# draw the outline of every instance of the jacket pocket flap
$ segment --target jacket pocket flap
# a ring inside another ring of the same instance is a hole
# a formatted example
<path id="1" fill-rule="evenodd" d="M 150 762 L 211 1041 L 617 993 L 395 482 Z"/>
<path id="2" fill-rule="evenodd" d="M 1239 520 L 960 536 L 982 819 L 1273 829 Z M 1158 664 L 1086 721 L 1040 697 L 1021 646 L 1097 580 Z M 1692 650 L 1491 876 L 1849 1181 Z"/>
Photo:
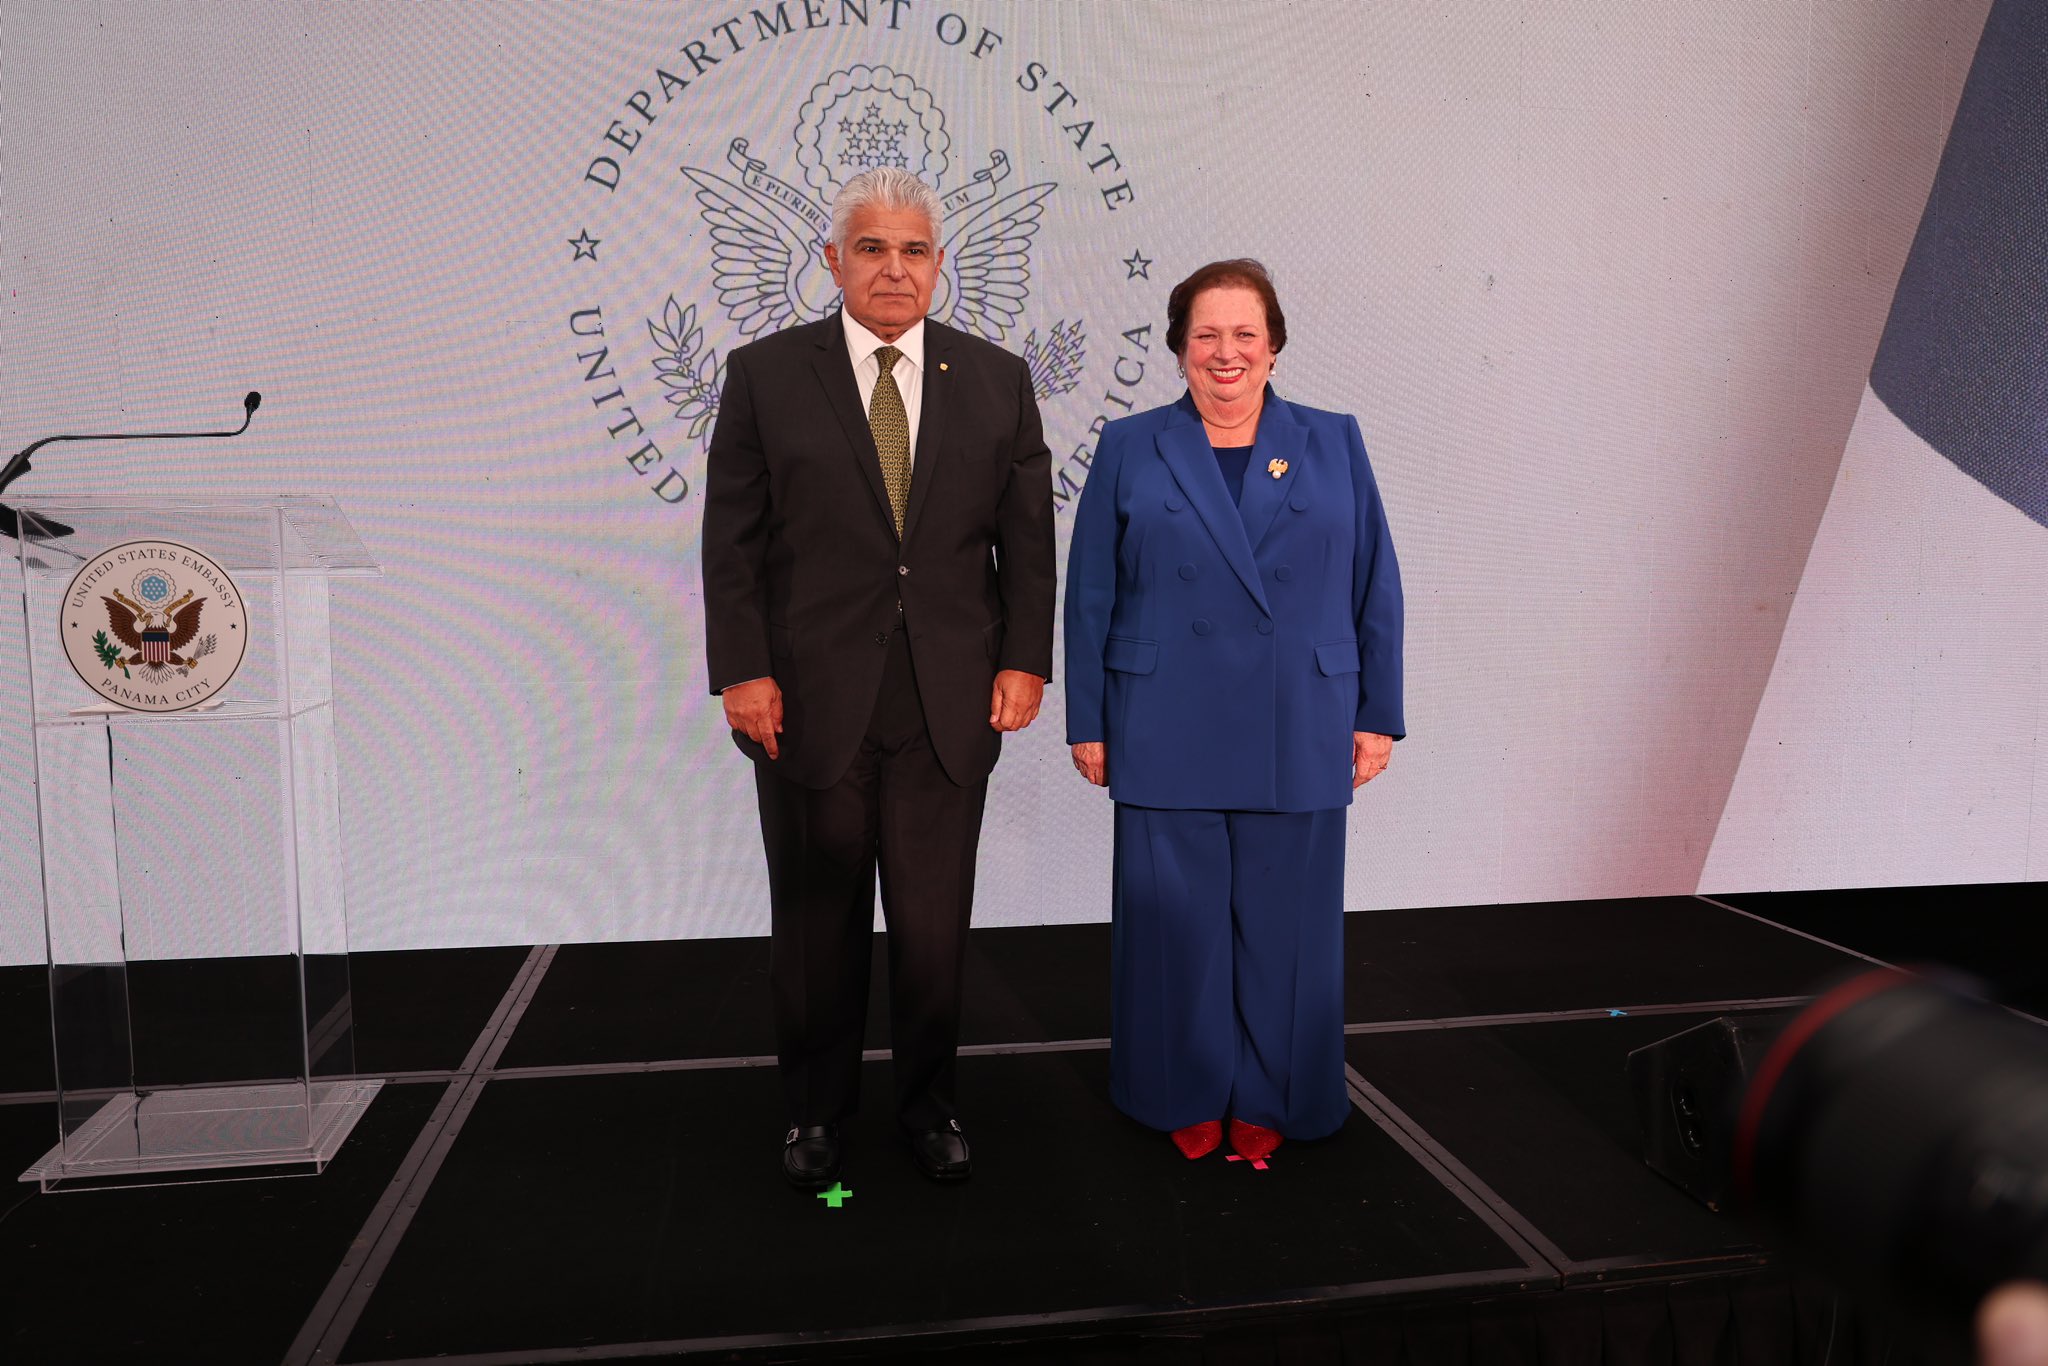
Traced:
<path id="1" fill-rule="evenodd" d="M 1327 677 L 1362 671 L 1358 643 L 1355 639 L 1320 643 L 1315 648 L 1316 659 L 1320 672 Z"/>
<path id="2" fill-rule="evenodd" d="M 1149 674 L 1155 670 L 1158 647 L 1157 641 L 1115 636 L 1107 637 L 1104 655 L 1104 665 L 1108 669 L 1131 674 Z"/>

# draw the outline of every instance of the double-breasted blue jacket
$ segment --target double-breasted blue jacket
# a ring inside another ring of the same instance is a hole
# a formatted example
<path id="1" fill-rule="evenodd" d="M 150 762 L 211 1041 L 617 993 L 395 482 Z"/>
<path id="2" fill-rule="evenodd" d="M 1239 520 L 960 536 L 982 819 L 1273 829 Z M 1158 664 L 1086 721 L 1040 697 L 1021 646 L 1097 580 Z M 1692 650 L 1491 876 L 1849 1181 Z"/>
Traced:
<path id="1" fill-rule="evenodd" d="M 1402 736 L 1402 593 L 1388 526 L 1356 419 L 1280 401 L 1268 388 L 1239 504 L 1229 494 L 1192 399 L 1117 420 L 1103 428 L 1072 532 L 1064 616 L 1069 744 L 1105 741 L 1110 797 L 1132 805 L 1178 809 L 1304 811 L 1341 807 L 1352 801 L 1353 731 Z"/>

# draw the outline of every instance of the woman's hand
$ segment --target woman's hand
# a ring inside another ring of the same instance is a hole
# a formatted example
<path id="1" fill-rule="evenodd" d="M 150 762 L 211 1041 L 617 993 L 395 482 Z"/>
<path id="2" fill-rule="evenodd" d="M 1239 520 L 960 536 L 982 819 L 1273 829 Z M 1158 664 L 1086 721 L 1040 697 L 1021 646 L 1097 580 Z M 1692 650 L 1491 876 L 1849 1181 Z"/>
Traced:
<path id="1" fill-rule="evenodd" d="M 1097 786 L 1107 786 L 1106 765 L 1106 745 L 1102 742 L 1085 742 L 1071 746 L 1076 770 L 1088 781 Z"/>
<path id="2" fill-rule="evenodd" d="M 1376 733 L 1354 732 L 1354 769 L 1353 784 L 1354 790 L 1376 777 L 1388 767 L 1393 743 L 1391 736 Z"/>

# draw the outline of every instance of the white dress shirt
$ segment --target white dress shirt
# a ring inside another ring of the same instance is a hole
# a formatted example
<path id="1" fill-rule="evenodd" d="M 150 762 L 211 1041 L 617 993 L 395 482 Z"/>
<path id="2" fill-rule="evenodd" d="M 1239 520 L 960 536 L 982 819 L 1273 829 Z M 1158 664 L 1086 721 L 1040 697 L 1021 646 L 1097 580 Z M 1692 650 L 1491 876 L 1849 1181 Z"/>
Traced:
<path id="1" fill-rule="evenodd" d="M 906 415 L 913 467 L 920 425 L 924 351 L 925 320 L 921 318 L 893 343 L 885 343 L 852 317 L 850 311 L 842 310 L 842 319 L 863 413 L 868 413 L 881 368 L 874 354 L 884 344 L 892 344 L 902 353 L 891 372 L 903 401 Z"/>

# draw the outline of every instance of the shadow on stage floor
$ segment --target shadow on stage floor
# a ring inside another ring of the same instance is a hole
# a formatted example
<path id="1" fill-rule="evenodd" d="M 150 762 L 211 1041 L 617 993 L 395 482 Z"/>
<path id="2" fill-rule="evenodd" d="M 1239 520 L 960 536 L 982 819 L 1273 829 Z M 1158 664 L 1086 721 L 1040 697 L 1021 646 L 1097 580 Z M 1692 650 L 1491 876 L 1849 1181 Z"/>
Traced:
<path id="1" fill-rule="evenodd" d="M 1940 1357 L 1788 1270 L 1740 1224 L 1710 1212 L 1647 1170 L 1622 1064 L 1627 1052 L 1708 1018 L 1783 1010 L 1878 946 L 1890 957 L 1959 957 L 2038 1012 L 2040 983 L 2003 965 L 2044 961 L 2027 920 L 1955 914 L 2021 890 L 1952 889 L 1920 941 L 1909 913 L 1859 922 L 1848 902 L 1774 900 L 1775 924 L 1747 911 L 1766 898 L 1682 898 L 1354 914 L 1346 925 L 1352 1116 L 1334 1139 L 1286 1146 L 1262 1169 L 1218 1155 L 1192 1164 L 1106 1103 L 1108 930 L 1099 925 L 975 932 L 960 1084 L 977 1174 L 960 1188 L 922 1182 L 886 1125 L 887 1061 L 872 1057 L 839 1198 L 799 1195 L 781 1183 L 764 941 L 736 940 L 370 954 L 354 958 L 359 1066 L 390 1080 L 327 1173 L 315 1178 L 0 1198 L 0 1361 L 15 1362 L 544 1362 L 691 1358 L 1157 1362 L 1320 1361 L 1720 1366 Z M 159 1029 L 235 1047 L 235 967 L 161 964 L 148 988 Z M 25 1169 L 55 1138 L 47 1051 L 10 1041 L 0 1078 L 0 1160 Z M 47 1037 L 41 969 L 0 970 L 0 1028 L 14 1042 Z M 880 954 L 870 1044 L 885 1045 Z"/>

